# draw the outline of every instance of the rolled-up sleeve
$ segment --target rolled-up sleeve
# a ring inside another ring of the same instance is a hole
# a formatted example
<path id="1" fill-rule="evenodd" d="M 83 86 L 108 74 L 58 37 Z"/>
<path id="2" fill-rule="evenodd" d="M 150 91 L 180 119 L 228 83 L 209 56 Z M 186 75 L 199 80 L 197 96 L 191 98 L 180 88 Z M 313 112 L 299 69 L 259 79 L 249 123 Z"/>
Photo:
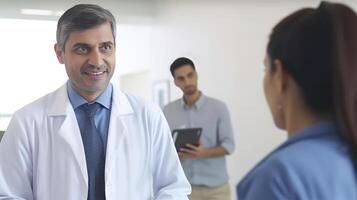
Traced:
<path id="1" fill-rule="evenodd" d="M 218 129 L 218 133 L 219 143 L 224 147 L 228 154 L 232 154 L 234 152 L 235 148 L 234 136 L 233 131 L 232 125 L 229 112 L 227 106 L 224 104 L 223 103 L 221 107 L 220 105 L 219 114 Z"/>

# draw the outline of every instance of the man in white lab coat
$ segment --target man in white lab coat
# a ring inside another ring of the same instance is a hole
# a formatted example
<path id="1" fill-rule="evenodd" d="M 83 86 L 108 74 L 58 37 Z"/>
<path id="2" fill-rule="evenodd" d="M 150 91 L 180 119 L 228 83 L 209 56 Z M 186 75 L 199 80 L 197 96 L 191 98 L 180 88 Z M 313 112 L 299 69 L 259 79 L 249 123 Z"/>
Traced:
<path id="1" fill-rule="evenodd" d="M 55 91 L 26 106 L 15 113 L 0 145 L 0 199 L 53 200 L 145 200 L 149 199 L 164 200 L 185 200 L 190 192 L 190 186 L 183 172 L 172 141 L 169 127 L 159 108 L 138 98 L 120 91 L 109 83 L 115 69 L 115 20 L 112 14 L 107 10 L 95 5 L 81 4 L 73 7 L 65 12 L 58 21 L 55 51 L 59 62 L 65 66 L 69 81 Z"/>

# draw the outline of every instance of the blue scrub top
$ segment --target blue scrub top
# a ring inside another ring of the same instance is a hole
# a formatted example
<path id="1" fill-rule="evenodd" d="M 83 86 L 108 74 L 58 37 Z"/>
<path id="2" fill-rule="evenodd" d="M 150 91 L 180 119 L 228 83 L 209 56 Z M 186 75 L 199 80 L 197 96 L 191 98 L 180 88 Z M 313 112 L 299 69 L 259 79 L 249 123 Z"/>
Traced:
<path id="1" fill-rule="evenodd" d="M 349 150 L 349 146 L 344 139 L 339 135 L 336 123 L 332 121 L 324 121 L 313 124 L 298 131 L 290 136 L 286 142 L 285 142 L 261 161 L 246 175 L 236 187 L 237 195 L 239 200 L 290 200 L 294 199 L 305 200 L 348 200 L 357 199 L 357 183 L 356 174 Z"/>

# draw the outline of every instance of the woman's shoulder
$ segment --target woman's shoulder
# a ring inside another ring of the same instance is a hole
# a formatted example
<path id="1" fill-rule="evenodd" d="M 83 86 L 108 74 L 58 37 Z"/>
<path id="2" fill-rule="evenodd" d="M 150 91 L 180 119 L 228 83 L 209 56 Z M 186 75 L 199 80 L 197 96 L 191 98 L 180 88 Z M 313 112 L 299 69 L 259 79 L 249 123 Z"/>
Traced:
<path id="1" fill-rule="evenodd" d="M 356 186 L 356 180 L 353 165 L 348 150 L 347 145 L 337 136 L 332 135 L 327 137 L 306 139 L 287 145 L 283 145 L 273 152 L 259 163 L 247 177 L 243 179 L 240 189 L 243 195 L 254 196 L 260 192 L 266 196 L 270 196 L 279 199 L 298 197 L 301 199 L 325 199 L 326 195 L 332 195 L 338 197 L 346 193 L 338 194 L 342 184 L 348 183 L 345 189 L 349 192 L 355 193 L 352 188 Z"/>
<path id="2" fill-rule="evenodd" d="M 336 164 L 346 161 L 350 161 L 349 145 L 336 133 L 329 133 L 321 136 L 308 138 L 301 140 L 296 141 L 277 149 L 275 153 L 273 153 L 271 157 L 270 162 L 278 162 L 283 164 L 290 168 L 296 168 L 300 170 L 307 168 L 310 171 L 315 168 L 319 168 L 327 164 L 331 164 L 332 159 L 339 162 Z"/>

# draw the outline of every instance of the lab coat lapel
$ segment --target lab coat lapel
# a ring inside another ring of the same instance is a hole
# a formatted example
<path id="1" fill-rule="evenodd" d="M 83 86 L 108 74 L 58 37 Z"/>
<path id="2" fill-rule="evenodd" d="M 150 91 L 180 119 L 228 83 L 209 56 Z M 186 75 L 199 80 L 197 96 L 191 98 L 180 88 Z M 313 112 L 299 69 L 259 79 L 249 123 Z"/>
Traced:
<path id="1" fill-rule="evenodd" d="M 128 127 L 127 129 L 128 124 L 124 123 L 124 118 L 128 117 L 132 117 L 133 113 L 133 109 L 126 95 L 118 89 L 114 87 L 113 88 L 112 103 L 110 121 L 108 135 L 106 155 L 106 170 L 105 175 L 106 180 L 109 180 L 110 176 L 111 167 L 116 165 L 112 162 L 116 161 L 115 157 L 120 146 L 122 145 L 123 141 L 128 133 Z"/>
<path id="2" fill-rule="evenodd" d="M 79 167 L 86 186 L 87 186 L 88 178 L 87 172 L 85 155 L 83 145 L 79 128 L 75 114 L 72 106 L 69 100 L 67 92 L 66 84 L 59 89 L 55 92 L 55 99 L 53 103 L 51 103 L 49 110 L 49 117 L 53 118 L 54 131 L 58 130 L 57 134 L 66 142 L 71 149 L 74 155 Z"/>

